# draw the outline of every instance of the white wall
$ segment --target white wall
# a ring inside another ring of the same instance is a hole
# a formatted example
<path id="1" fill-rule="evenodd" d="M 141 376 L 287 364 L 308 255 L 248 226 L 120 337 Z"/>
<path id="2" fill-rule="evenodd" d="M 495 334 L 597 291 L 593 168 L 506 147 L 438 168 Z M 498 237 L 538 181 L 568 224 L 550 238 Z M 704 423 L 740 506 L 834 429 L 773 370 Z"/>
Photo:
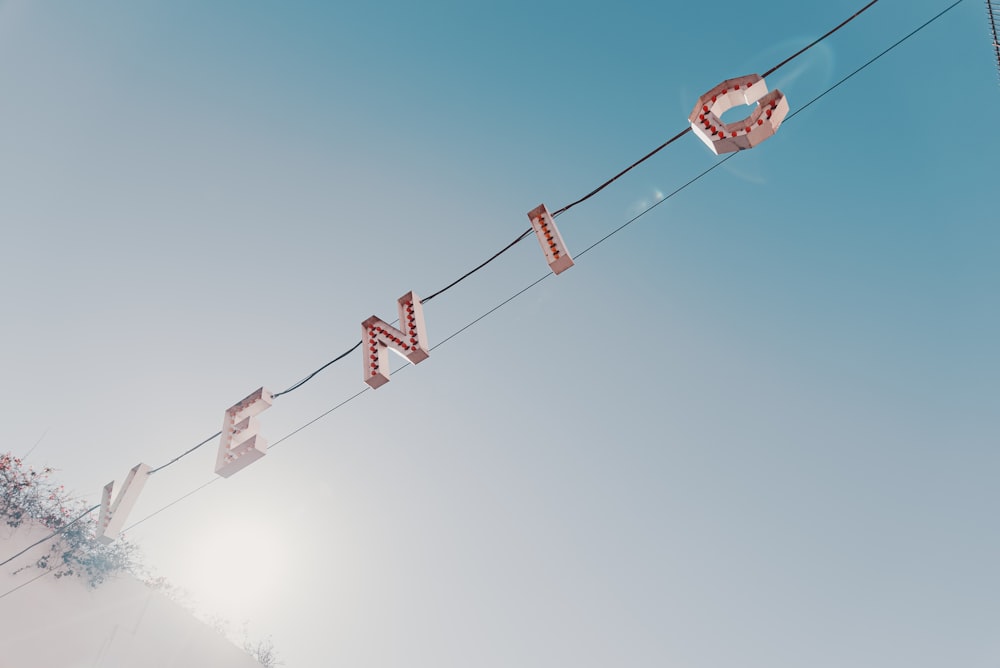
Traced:
<path id="1" fill-rule="evenodd" d="M 109 580 L 94 588 L 75 576 L 57 579 L 47 575 L 0 599 L 0 668 L 260 668 L 257 662 L 175 603 L 129 576 Z M 0 530 L 0 562 L 49 533 L 42 527 L 36 526 L 13 529 L 3 526 Z M 38 576 L 42 571 L 30 567 L 15 576 L 11 572 L 40 555 L 49 545 L 44 543 L 0 569 L 0 595 Z"/>

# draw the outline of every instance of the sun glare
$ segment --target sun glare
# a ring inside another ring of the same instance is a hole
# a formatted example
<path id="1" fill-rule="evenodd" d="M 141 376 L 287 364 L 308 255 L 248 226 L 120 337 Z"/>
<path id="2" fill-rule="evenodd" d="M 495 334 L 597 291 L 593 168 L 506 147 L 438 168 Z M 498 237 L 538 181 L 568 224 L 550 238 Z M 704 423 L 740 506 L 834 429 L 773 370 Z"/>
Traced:
<path id="1" fill-rule="evenodd" d="M 282 543 L 265 523 L 255 523 L 251 518 L 243 521 L 235 520 L 203 532 L 193 544 L 185 586 L 190 592 L 202 611 L 210 615 L 219 615 L 235 624 L 255 617 L 270 605 L 287 563 Z"/>

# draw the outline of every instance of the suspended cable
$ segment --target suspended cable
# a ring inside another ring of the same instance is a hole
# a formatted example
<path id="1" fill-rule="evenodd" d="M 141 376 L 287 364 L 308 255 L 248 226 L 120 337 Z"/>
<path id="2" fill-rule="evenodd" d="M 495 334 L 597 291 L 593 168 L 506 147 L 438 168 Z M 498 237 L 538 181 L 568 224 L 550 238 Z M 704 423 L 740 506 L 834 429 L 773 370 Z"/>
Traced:
<path id="1" fill-rule="evenodd" d="M 687 127 L 642 157 L 582 197 L 564 206 L 553 213 L 552 216 L 555 217 L 567 211 L 573 207 L 587 200 L 600 192 L 615 181 L 658 153 L 678 139 L 691 132 L 691 128 Z"/>
<path id="2" fill-rule="evenodd" d="M 372 389 L 367 386 L 350 397 L 342 401 L 318 416 L 314 418 L 287 434 L 268 446 L 269 450 L 323 418 L 360 396 Z M 399 369 L 390 373 L 390 375 L 395 374 Z"/>
<path id="3" fill-rule="evenodd" d="M 284 390 L 271 396 L 276 398 L 293 391 L 297 389 L 306 383 L 322 371 L 352 353 L 362 345 L 362 341 L 359 340 L 356 344 L 346 351 L 328 362 L 301 380 Z"/>
<path id="4" fill-rule="evenodd" d="M 648 207 L 600 239 L 576 254 L 577 259 L 630 225 L 655 208 L 689 186 L 737 155 L 738 153 L 731 153 L 726 157 L 711 166 L 687 182 Z"/>
<path id="5" fill-rule="evenodd" d="M 62 527 L 45 537 L 33 543 L 16 554 L 2 562 L 0 562 L 0 566 L 3 566 L 37 546 L 59 535 L 69 528 L 81 519 L 100 507 L 99 504 L 90 508 Z"/>
<path id="6" fill-rule="evenodd" d="M 54 572 L 54 568 L 53 569 L 45 570 L 41 573 L 33 578 L 7 591 L 0 595 L 0 599 L 1 599 L 17 591 Z"/>
<path id="7" fill-rule="evenodd" d="M 22 460 L 26 460 L 44 439 L 51 427 L 47 427 L 39 438 L 21 457 Z"/>
<path id="8" fill-rule="evenodd" d="M 442 288 L 421 300 L 424 303 L 428 302 L 456 285 L 480 270 L 521 241 L 526 238 L 531 234 L 532 230 L 530 227 L 505 247 L 491 257 L 448 285 Z"/>
<path id="9" fill-rule="evenodd" d="M 135 527 L 152 518 L 199 491 L 210 485 L 223 479 L 219 477 L 215 477 L 183 495 L 152 513 L 124 528 L 122 533 L 129 531 Z"/>
<path id="10" fill-rule="evenodd" d="M 947 13 L 964 0 L 956 0 L 955 2 L 944 9 L 927 21 L 890 46 L 844 77 L 836 83 L 787 116 L 785 122 L 794 117 L 838 87 L 915 35 Z"/>
<path id="11" fill-rule="evenodd" d="M 198 444 L 164 464 L 156 468 L 149 471 L 150 475 L 155 473 L 171 465 L 205 445 L 221 435 L 221 431 L 219 431 L 205 439 Z"/>
<path id="12" fill-rule="evenodd" d="M 767 71 L 760 76 L 765 78 L 805 52 L 824 40 L 839 30 L 852 21 L 865 11 L 875 4 L 879 0 L 873 0 L 866 5 L 850 17 L 823 35 Z"/>

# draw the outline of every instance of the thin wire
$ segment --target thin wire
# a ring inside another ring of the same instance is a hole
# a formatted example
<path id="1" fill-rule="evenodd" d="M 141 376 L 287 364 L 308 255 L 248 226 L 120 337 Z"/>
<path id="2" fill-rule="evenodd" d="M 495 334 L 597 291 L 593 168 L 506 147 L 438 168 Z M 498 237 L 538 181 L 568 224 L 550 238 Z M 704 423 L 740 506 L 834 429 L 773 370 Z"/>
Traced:
<path id="1" fill-rule="evenodd" d="M 600 192 L 619 178 L 632 170 L 671 144 L 691 131 L 691 127 L 689 126 L 669 139 L 665 142 L 606 181 L 579 199 L 564 206 L 553 213 L 553 217 L 557 216 L 567 211 L 573 207 L 587 200 Z"/>
<path id="2" fill-rule="evenodd" d="M 430 348 L 429 350 L 432 351 L 466 330 L 533 287 L 542 281 L 552 276 L 552 272 L 548 272 L 528 285 L 473 320 Z"/>
<path id="3" fill-rule="evenodd" d="M 842 28 L 876 3 L 879 0 L 873 0 L 837 26 L 791 56 L 787 58 L 761 75 L 764 79 L 765 78 L 785 65 L 792 60 L 822 41 Z"/>
<path id="4" fill-rule="evenodd" d="M 216 477 L 190 491 L 152 513 L 123 529 L 123 533 L 128 531 L 157 515 L 199 491 L 212 484 L 217 482 L 223 478 Z"/>
<path id="5" fill-rule="evenodd" d="M 48 569 L 31 579 L 7 591 L 0 595 L 0 599 L 1 599 L 7 596 L 45 576 L 49 575 L 54 572 L 54 569 Z"/>
<path id="6" fill-rule="evenodd" d="M 221 435 L 221 431 L 214 434 L 168 462 L 154 469 L 151 469 L 149 473 L 151 475 L 171 465 L 205 445 Z"/>
<path id="7" fill-rule="evenodd" d="M 687 182 L 637 214 L 635 216 L 583 250 L 576 254 L 577 259 L 630 225 L 649 212 L 661 204 L 697 181 L 729 160 L 735 157 L 739 153 L 735 152 L 729 155 L 725 158 L 717 162 Z"/>
<path id="8" fill-rule="evenodd" d="M 18 557 L 24 554 L 33 548 L 59 535 L 81 519 L 95 510 L 100 507 L 100 503 L 90 508 L 74 519 L 56 531 L 30 545 L 11 557 L 0 563 L 0 566 L 4 566 Z"/>
<path id="9" fill-rule="evenodd" d="M 875 56 L 801 107 L 786 117 L 786 121 L 791 119 L 844 83 L 885 55 L 922 30 L 961 3 L 964 0 L 956 0 L 955 2 L 915 29 L 883 51 Z"/>
<path id="10" fill-rule="evenodd" d="M 521 234 L 505 247 L 485 261 L 448 285 L 421 300 L 422 304 L 428 302 L 437 296 L 450 289 L 470 276 L 480 270 L 521 241 L 531 235 L 532 229 L 530 228 Z"/>
<path id="11" fill-rule="evenodd" d="M 39 439 L 35 442 L 29 450 L 21 456 L 21 460 L 26 460 L 30 455 L 38 446 L 42 442 L 49 431 L 52 427 L 47 427 L 43 432 Z"/>
<path id="12" fill-rule="evenodd" d="M 275 447 L 287 439 L 303 430 L 329 414 L 347 404 L 371 389 L 367 386 L 355 394 L 339 403 L 318 416 L 312 419 L 276 441 L 268 446 L 269 450 Z"/>
<path id="13" fill-rule="evenodd" d="M 359 340 L 356 344 L 346 351 L 322 366 L 307 376 L 290 387 L 282 391 L 272 395 L 275 398 L 291 392 L 299 388 L 325 369 L 349 355 L 362 345 L 362 341 Z"/>

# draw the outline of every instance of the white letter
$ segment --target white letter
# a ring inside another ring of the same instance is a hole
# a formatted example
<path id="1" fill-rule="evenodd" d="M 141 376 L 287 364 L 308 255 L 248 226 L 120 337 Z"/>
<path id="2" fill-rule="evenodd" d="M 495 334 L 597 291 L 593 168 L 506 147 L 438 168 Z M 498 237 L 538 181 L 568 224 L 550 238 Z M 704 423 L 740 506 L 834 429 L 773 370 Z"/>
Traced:
<path id="1" fill-rule="evenodd" d="M 752 148 L 774 135 L 789 111 L 789 104 L 780 89 L 768 93 L 764 79 L 755 74 L 724 81 L 700 97 L 689 119 L 693 131 L 715 154 L 719 154 Z M 722 123 L 721 117 L 725 111 L 740 105 L 749 105 L 756 103 L 756 107 L 749 117 L 730 123 Z"/>
<path id="2" fill-rule="evenodd" d="M 373 389 L 377 389 L 389 381 L 388 349 L 392 350 L 414 364 L 418 364 L 429 357 L 426 332 L 420 299 L 411 291 L 398 300 L 399 321 L 403 330 L 396 329 L 374 315 L 362 322 L 362 335 L 364 359 L 364 381 Z"/>
<path id="3" fill-rule="evenodd" d="M 540 205 L 527 214 L 541 246 L 547 262 L 553 272 L 557 275 L 574 264 L 552 217 L 544 204 Z"/>
<path id="4" fill-rule="evenodd" d="M 264 456 L 267 448 L 266 440 L 258 434 L 258 424 L 255 417 L 273 404 L 273 397 L 271 392 L 262 387 L 235 405 L 226 410 L 222 430 L 215 472 L 222 477 L 228 477 Z"/>
<path id="5" fill-rule="evenodd" d="M 115 540 L 120 532 L 128 515 L 131 511 L 148 478 L 150 468 L 147 464 L 140 463 L 132 469 L 121 487 L 113 504 L 111 502 L 114 481 L 109 482 L 103 489 L 96 538 L 101 544 L 109 544 Z"/>

